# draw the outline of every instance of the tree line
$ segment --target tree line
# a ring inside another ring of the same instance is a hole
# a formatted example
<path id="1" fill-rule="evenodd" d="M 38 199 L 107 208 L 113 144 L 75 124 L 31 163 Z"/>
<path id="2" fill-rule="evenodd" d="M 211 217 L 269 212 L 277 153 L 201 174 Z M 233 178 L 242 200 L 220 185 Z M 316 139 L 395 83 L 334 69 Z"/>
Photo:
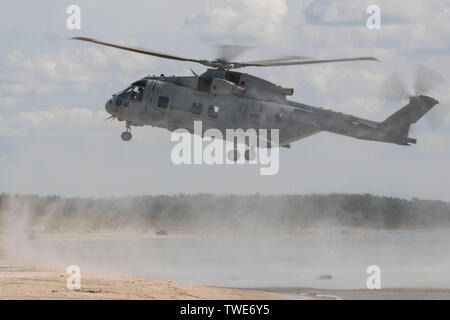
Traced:
<path id="1" fill-rule="evenodd" d="M 117 198 L 67 198 L 55 196 L 20 195 L 0 194 L 0 221 L 13 221 L 21 217 L 26 217 L 30 227 L 37 227 L 49 230 L 92 230 L 114 228 L 168 228 L 186 231 L 205 231 L 217 229 L 286 228 L 348 227 L 353 228 L 382 228 L 386 229 L 450 227 L 450 203 L 441 201 L 413 199 L 409 200 L 365 194 L 292 195 L 216 195 L 210 194 L 141 196 Z"/>

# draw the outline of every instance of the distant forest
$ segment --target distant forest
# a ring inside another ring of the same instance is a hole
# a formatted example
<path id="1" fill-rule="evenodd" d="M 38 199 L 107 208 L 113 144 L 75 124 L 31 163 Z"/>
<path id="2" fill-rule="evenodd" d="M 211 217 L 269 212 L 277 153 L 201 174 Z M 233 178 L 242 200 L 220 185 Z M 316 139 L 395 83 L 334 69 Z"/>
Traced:
<path id="1" fill-rule="evenodd" d="M 214 195 L 210 194 L 162 196 L 143 196 L 102 199 L 78 198 L 65 198 L 57 196 L 11 195 L 3 194 L 0 197 L 0 221 L 5 228 L 8 221 L 19 221 L 26 218 L 29 228 L 39 228 L 45 230 L 61 230 L 90 231 L 101 229 L 138 228 L 144 231 L 149 229 L 166 228 L 173 230 L 192 232 L 206 232 L 219 229 L 232 230 L 259 228 L 274 228 L 291 229 L 324 227 L 375 228 L 391 229 L 404 228 L 425 228 L 450 227 L 450 203 L 439 201 L 413 199 L 407 200 L 363 194 L 295 195 Z"/>

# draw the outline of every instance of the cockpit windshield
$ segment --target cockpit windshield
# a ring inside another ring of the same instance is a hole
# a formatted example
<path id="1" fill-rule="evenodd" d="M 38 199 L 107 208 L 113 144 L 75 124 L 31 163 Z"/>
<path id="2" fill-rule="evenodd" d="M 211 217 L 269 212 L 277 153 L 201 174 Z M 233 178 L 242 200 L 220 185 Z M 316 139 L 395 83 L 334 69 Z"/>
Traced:
<path id="1" fill-rule="evenodd" d="M 143 96 L 146 83 L 146 81 L 139 81 L 134 83 L 130 86 L 121 92 L 118 96 L 119 97 L 124 100 L 128 98 L 131 100 L 137 101 L 141 101 Z"/>

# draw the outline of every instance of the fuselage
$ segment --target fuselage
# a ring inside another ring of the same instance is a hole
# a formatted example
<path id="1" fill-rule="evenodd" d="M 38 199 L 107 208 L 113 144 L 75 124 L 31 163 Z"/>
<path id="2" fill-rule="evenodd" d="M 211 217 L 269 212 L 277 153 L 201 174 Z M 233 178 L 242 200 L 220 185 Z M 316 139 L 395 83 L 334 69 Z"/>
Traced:
<path id="1" fill-rule="evenodd" d="M 105 105 L 107 112 L 130 125 L 139 126 L 148 125 L 173 130 L 183 128 L 193 133 L 195 121 L 202 121 L 203 131 L 213 128 L 219 129 L 225 134 L 225 129 L 279 129 L 279 146 L 289 147 L 292 142 L 322 131 L 326 131 L 361 139 L 406 144 L 406 137 L 394 134 L 380 123 L 288 100 L 285 96 L 292 95 L 293 89 L 284 88 L 265 80 L 243 73 L 209 68 L 205 73 L 199 76 L 178 77 L 154 76 L 145 77 L 111 98 Z"/>

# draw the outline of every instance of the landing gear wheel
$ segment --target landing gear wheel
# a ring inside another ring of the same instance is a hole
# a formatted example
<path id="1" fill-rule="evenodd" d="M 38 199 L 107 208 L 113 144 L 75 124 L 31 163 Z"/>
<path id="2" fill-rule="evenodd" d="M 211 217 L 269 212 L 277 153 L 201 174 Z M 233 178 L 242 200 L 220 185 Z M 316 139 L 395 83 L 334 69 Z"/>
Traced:
<path id="1" fill-rule="evenodd" d="M 254 148 L 251 148 L 246 150 L 244 155 L 246 160 L 248 161 L 252 161 L 255 160 L 256 156 L 256 153 Z"/>
<path id="2" fill-rule="evenodd" d="M 131 132 L 127 131 L 123 132 L 122 131 L 121 137 L 123 141 L 130 141 L 132 139 L 132 135 Z"/>
<path id="3" fill-rule="evenodd" d="M 131 123 L 128 121 L 127 120 L 125 124 L 126 128 L 126 131 L 124 132 L 122 132 L 121 137 L 123 141 L 130 141 L 132 138 L 131 127 Z"/>
<path id="4" fill-rule="evenodd" d="M 236 149 L 232 149 L 234 150 L 230 150 L 227 154 L 227 158 L 231 161 L 235 161 L 234 162 L 238 160 L 240 155 L 238 150 Z"/>

